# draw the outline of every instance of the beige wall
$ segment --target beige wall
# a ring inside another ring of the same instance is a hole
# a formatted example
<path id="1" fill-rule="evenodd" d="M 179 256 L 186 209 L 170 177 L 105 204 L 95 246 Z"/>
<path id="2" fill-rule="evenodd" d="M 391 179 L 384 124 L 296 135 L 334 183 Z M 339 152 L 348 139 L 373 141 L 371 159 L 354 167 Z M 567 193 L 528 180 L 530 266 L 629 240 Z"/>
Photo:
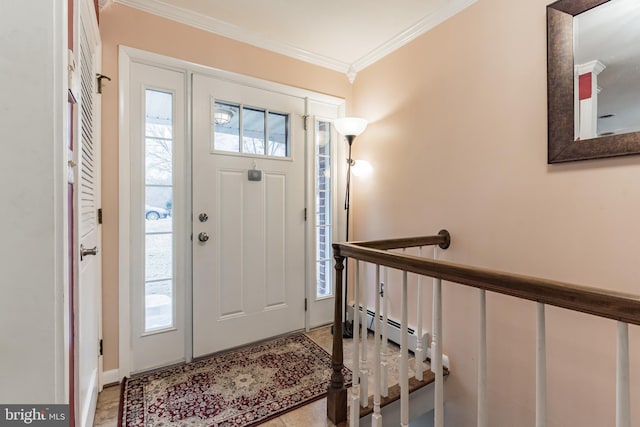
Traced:
<path id="1" fill-rule="evenodd" d="M 368 159 L 376 169 L 370 180 L 356 182 L 353 203 L 355 240 L 430 234 L 446 227 L 452 233 L 452 246 L 441 256 L 447 260 L 639 294 L 640 268 L 640 156 L 550 166 L 546 164 L 546 0 L 481 0 L 455 17 L 360 73 L 354 85 L 354 112 L 373 121 L 354 144 L 355 157 Z M 615 323 L 548 307 L 549 426 L 614 426 L 615 394 Z M 500 296 L 488 295 L 490 426 L 533 426 L 535 387 L 535 304 Z M 452 373 L 447 382 L 446 425 L 459 427 L 475 425 L 478 291 L 451 284 L 444 284 L 444 350 L 451 358 Z M 640 402 L 640 327 L 630 327 L 632 402 Z M 632 404 L 634 425 L 640 425 L 640 406 Z"/>
<path id="2" fill-rule="evenodd" d="M 117 4 L 112 4 L 100 14 L 100 27 L 103 45 L 103 74 L 110 76 L 112 81 L 106 83 L 102 96 L 103 192 L 104 221 L 103 226 L 103 299 L 104 370 L 109 371 L 118 367 L 118 97 L 118 76 L 117 67 L 118 45 L 124 45 L 225 70 L 294 86 L 349 99 L 352 89 L 345 75 L 273 53 Z"/>

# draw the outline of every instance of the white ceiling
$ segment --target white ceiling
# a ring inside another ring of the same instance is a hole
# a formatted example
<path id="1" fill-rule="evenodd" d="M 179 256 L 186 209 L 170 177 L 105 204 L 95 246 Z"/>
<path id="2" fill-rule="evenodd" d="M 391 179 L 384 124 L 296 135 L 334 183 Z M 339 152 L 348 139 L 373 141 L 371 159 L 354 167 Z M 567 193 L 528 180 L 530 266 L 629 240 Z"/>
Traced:
<path id="1" fill-rule="evenodd" d="M 113 2 L 133 7 L 228 37 L 263 48 L 345 73 L 353 80 L 356 73 L 459 12 L 478 0 L 402 0 L 394 2 L 383 0 L 204 0 L 113 0 Z"/>

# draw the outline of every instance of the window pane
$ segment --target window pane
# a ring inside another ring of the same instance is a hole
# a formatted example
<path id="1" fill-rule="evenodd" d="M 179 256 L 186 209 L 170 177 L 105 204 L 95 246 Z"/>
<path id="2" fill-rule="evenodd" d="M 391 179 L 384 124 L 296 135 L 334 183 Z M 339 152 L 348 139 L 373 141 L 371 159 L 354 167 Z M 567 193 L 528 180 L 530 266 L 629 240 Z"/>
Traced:
<path id="1" fill-rule="evenodd" d="M 331 227 L 320 226 L 316 228 L 317 253 L 316 255 L 318 261 L 327 260 L 332 258 L 332 236 Z"/>
<path id="2" fill-rule="evenodd" d="M 243 131 L 242 135 L 243 143 L 243 152 L 250 154 L 265 154 L 265 111 L 246 107 L 243 107 Z"/>
<path id="3" fill-rule="evenodd" d="M 145 231 L 144 260 L 145 264 L 144 283 L 144 291 L 145 331 L 156 330 L 173 326 L 174 293 L 173 288 L 173 220 L 171 214 L 173 206 L 173 142 L 172 138 L 173 94 L 149 89 L 145 93 L 145 112 L 144 191 L 144 209 Z"/>
<path id="4" fill-rule="evenodd" d="M 240 152 L 240 136 L 239 115 L 240 105 L 222 102 L 214 102 L 212 117 L 212 121 L 214 133 L 214 150 L 234 152 Z"/>
<path id="5" fill-rule="evenodd" d="M 173 326 L 173 296 L 172 281 L 166 280 L 145 283 L 145 331 L 167 328 Z"/>
<path id="6" fill-rule="evenodd" d="M 333 294 L 332 279 L 332 262 L 329 260 L 325 261 L 322 261 L 317 264 L 317 297 L 329 296 Z"/>
<path id="7" fill-rule="evenodd" d="M 172 272 L 173 268 L 172 251 L 173 253 L 173 235 L 170 233 L 165 233 L 161 234 L 147 234 L 145 240 L 145 250 L 146 254 L 145 271 L 145 281 L 164 279 L 171 279 L 173 276 Z"/>
<path id="8" fill-rule="evenodd" d="M 145 181 L 147 185 L 153 184 L 172 185 L 172 141 L 168 140 L 153 138 L 147 138 L 145 146 Z"/>
<path id="9" fill-rule="evenodd" d="M 318 200 L 322 202 L 329 209 L 319 209 L 316 215 L 316 224 L 319 226 L 330 226 L 331 224 L 330 205 L 331 201 L 325 197 L 319 197 Z M 323 196 L 326 196 L 328 194 L 323 193 Z"/>
<path id="10" fill-rule="evenodd" d="M 173 228 L 172 214 L 173 208 L 173 189 L 169 186 L 147 186 L 145 197 L 145 230 L 147 233 L 152 232 L 171 232 Z"/>
<path id="11" fill-rule="evenodd" d="M 265 109 L 256 107 L 249 107 L 224 101 L 213 101 L 211 121 L 213 132 L 213 150 L 279 157 L 289 157 L 289 114 L 269 112 Z M 268 128 L 268 139 L 265 133 Z"/>
<path id="12" fill-rule="evenodd" d="M 316 262 L 317 283 L 316 296 L 321 297 L 333 295 L 332 278 L 332 212 L 331 167 L 331 123 L 327 121 L 317 121 L 316 125 L 315 150 L 315 181 L 316 223 Z"/>
<path id="13" fill-rule="evenodd" d="M 271 156 L 284 157 L 288 156 L 288 148 L 287 144 L 288 140 L 288 115 L 284 114 L 270 112 L 268 115 L 268 121 L 269 137 L 267 155 Z"/>
<path id="14" fill-rule="evenodd" d="M 172 116 L 173 104 L 172 106 L 173 97 L 171 93 L 164 92 L 150 89 L 145 90 L 145 136 L 164 138 L 172 138 Z"/>
<path id="15" fill-rule="evenodd" d="M 320 192 L 327 192 L 331 190 L 331 165 L 330 163 L 331 159 L 327 157 L 320 157 L 316 156 L 316 190 Z"/>
<path id="16" fill-rule="evenodd" d="M 317 124 L 316 145 L 316 154 L 319 155 L 329 156 L 331 147 L 331 124 L 328 122 L 320 122 Z"/>

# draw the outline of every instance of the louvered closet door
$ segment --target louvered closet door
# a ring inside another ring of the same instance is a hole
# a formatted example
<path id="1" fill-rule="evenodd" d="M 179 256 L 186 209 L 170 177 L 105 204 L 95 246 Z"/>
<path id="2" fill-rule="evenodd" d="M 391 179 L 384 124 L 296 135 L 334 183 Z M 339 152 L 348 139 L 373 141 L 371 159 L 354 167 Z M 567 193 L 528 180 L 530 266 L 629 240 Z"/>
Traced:
<path id="1" fill-rule="evenodd" d="M 92 426 L 99 385 L 99 354 L 101 299 L 101 228 L 98 222 L 98 210 L 100 206 L 100 98 L 97 93 L 96 75 L 99 69 L 100 53 L 100 40 L 95 17 L 91 10 L 92 2 L 82 1 L 78 33 L 79 46 L 76 50 L 81 78 L 81 87 L 80 98 L 76 107 L 76 140 L 74 150 L 78 165 L 75 183 L 75 206 L 77 223 L 75 249 L 81 253 L 76 260 L 78 278 L 75 293 L 76 383 L 77 420 L 81 426 Z"/>

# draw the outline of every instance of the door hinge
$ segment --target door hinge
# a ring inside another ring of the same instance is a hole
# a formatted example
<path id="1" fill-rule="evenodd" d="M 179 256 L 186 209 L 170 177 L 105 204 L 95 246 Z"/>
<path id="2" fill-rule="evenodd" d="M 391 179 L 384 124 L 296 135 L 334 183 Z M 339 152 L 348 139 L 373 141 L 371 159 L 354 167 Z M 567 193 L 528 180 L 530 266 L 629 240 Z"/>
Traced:
<path id="1" fill-rule="evenodd" d="M 102 208 L 99 208 L 97 211 L 97 218 L 98 224 L 102 224 L 103 222 L 103 212 Z"/>
<path id="2" fill-rule="evenodd" d="M 303 115 L 302 117 L 303 119 L 303 123 L 304 129 L 306 132 L 307 128 L 307 123 L 309 116 L 310 115 Z"/>
<path id="3" fill-rule="evenodd" d="M 304 303 L 304 311 L 306 312 L 308 309 L 308 302 L 307 298 L 305 298 Z"/>
<path id="4" fill-rule="evenodd" d="M 307 221 L 307 208 L 304 208 L 304 221 Z"/>
<path id="5" fill-rule="evenodd" d="M 99 355 L 102 356 L 103 356 L 103 341 L 101 338 L 99 341 Z"/>

